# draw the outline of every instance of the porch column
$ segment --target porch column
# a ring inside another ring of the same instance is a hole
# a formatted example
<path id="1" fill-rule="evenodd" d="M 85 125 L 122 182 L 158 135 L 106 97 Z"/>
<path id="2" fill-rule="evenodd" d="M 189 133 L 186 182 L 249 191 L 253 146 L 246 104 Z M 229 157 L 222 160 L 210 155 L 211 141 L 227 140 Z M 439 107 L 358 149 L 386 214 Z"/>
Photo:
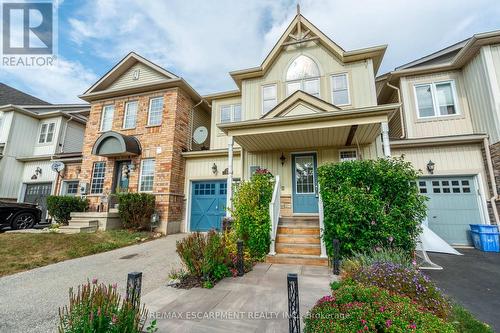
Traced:
<path id="1" fill-rule="evenodd" d="M 389 137 L 389 129 L 388 122 L 383 122 L 381 123 L 382 135 L 382 139 L 384 155 L 387 157 L 390 157 L 391 155 Z"/>
<path id="2" fill-rule="evenodd" d="M 231 217 L 231 213 L 230 209 L 232 209 L 232 194 L 233 172 L 233 146 L 234 140 L 232 136 L 229 136 L 228 139 L 229 139 L 228 146 L 228 167 L 227 184 L 226 213 L 226 217 Z"/>

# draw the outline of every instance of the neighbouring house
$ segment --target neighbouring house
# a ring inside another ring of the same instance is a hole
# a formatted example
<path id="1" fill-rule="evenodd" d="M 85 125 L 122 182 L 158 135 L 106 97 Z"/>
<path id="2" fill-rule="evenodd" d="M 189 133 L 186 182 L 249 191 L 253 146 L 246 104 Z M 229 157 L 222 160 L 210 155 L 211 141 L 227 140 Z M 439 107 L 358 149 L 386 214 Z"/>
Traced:
<path id="1" fill-rule="evenodd" d="M 74 195 L 78 193 L 78 176 L 81 160 L 81 152 L 86 120 L 85 114 L 88 113 L 88 106 L 83 104 L 61 105 L 53 105 L 2 84 L 0 90 L 0 199 L 7 200 L 35 203 L 39 204 L 43 211 L 43 218 L 46 218 L 46 197 L 53 194 Z M 56 160 L 61 172 L 54 171 L 52 167 Z"/>
<path id="2" fill-rule="evenodd" d="M 83 162 L 79 179 L 84 195 L 90 200 L 90 211 L 100 211 L 101 215 L 90 212 L 86 216 L 98 216 L 104 221 L 113 217 L 117 214 L 114 210 L 116 202 L 113 194 L 125 191 L 151 193 L 155 195 L 160 221 L 159 230 L 167 234 L 180 232 L 183 218 L 185 161 L 182 152 L 200 149 L 204 147 L 192 143 L 191 128 L 200 124 L 208 125 L 210 121 L 210 110 L 208 105 L 196 91 L 183 79 L 134 53 L 130 53 L 80 97 L 91 104 L 89 119 L 86 127 L 83 150 Z"/>
<path id="3" fill-rule="evenodd" d="M 392 155 L 403 155 L 426 174 L 419 182 L 419 191 L 429 197 L 428 208 L 428 226 L 451 244 L 471 244 L 467 231 L 470 223 L 488 223 L 499 224 L 498 212 L 500 207 L 498 194 L 500 179 L 500 31 L 475 34 L 470 38 L 407 64 L 377 78 L 377 89 L 379 104 L 401 100 L 402 106 L 389 122 L 392 151 Z M 429 163 L 433 164 L 433 170 L 426 170 Z"/>
<path id="4" fill-rule="evenodd" d="M 165 233 L 200 231 L 220 228 L 222 218 L 230 214 L 233 183 L 249 179 L 257 169 L 268 169 L 277 179 L 271 207 L 273 230 L 270 262 L 327 264 L 324 244 L 319 240 L 322 221 L 322 206 L 317 183 L 317 169 L 320 164 L 402 155 L 424 173 L 418 183 L 421 192 L 429 197 L 428 222 L 430 228 L 450 243 L 460 245 L 471 244 L 466 232 L 469 223 L 498 223 L 493 206 L 495 180 L 490 169 L 495 168 L 498 176 L 498 80 L 495 67 L 500 60 L 495 46 L 487 43 L 498 43 L 495 33 L 475 36 L 469 40 L 376 78 L 387 45 L 345 51 L 298 12 L 260 66 L 229 73 L 237 85 L 237 90 L 200 96 L 183 79 L 134 53 L 129 54 L 80 97 L 92 105 L 85 134 L 80 182 L 83 195 L 90 199 L 92 210 L 109 212 L 116 206 L 113 194 L 122 191 L 151 193 L 155 195 L 161 222 L 159 230 Z M 492 151 L 493 165 L 484 148 Z M 483 89 L 486 78 L 489 86 Z"/>

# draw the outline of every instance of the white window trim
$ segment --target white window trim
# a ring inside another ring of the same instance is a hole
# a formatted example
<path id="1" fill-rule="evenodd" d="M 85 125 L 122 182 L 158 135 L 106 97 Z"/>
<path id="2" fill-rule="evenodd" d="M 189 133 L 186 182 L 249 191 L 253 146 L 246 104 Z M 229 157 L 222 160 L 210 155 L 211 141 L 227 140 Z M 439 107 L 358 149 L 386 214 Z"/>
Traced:
<path id="1" fill-rule="evenodd" d="M 150 98 L 149 102 L 148 111 L 148 119 L 147 126 L 161 126 L 163 122 L 163 110 L 165 101 L 164 100 L 163 96 L 157 96 L 159 97 L 154 97 Z M 151 124 L 151 109 L 153 102 L 153 100 L 157 100 L 158 99 L 163 99 L 163 104 L 161 112 L 161 118 L 159 123 L 157 124 Z"/>
<path id="2" fill-rule="evenodd" d="M 146 159 L 142 159 L 141 162 L 140 168 L 139 175 L 138 192 L 143 193 L 153 193 L 154 186 L 154 182 L 156 169 L 156 159 L 152 158 L 148 158 Z M 141 190 L 142 181 L 143 179 L 143 175 L 142 170 L 143 172 L 143 167 L 144 161 L 148 161 L 146 160 L 150 160 L 154 161 L 153 179 L 153 183 L 152 190 L 148 191 L 145 191 Z"/>
<path id="3" fill-rule="evenodd" d="M 319 77 L 310 77 L 301 79 L 286 81 L 285 84 L 285 89 L 286 97 L 290 96 L 291 95 L 297 91 L 297 90 L 292 93 L 289 93 L 288 89 L 288 85 L 291 83 L 299 83 L 301 88 L 297 89 L 317 98 L 322 98 L 321 93 L 321 76 L 317 76 Z M 304 86 L 304 82 L 308 81 L 312 81 L 313 80 L 317 80 L 318 82 L 318 96 L 315 96 L 305 91 Z"/>
<path id="4" fill-rule="evenodd" d="M 445 118 L 454 117 L 461 115 L 460 110 L 456 89 L 455 80 L 447 80 L 430 82 L 426 83 L 418 83 L 413 85 L 413 91 L 414 95 L 417 119 L 427 120 L 428 119 Z M 452 95 L 454 104 L 456 112 L 455 114 L 443 115 L 440 114 L 439 106 L 437 96 L 436 84 L 451 83 Z M 427 86 L 430 85 L 431 89 L 431 95 L 433 103 L 434 115 L 432 116 L 423 116 L 425 117 L 420 116 L 417 93 L 417 87 Z"/>
<path id="5" fill-rule="evenodd" d="M 347 149 L 340 149 L 339 152 L 339 161 L 342 162 L 347 161 L 351 161 L 351 159 L 342 159 L 341 154 L 343 152 L 355 152 L 356 157 L 355 160 L 357 160 L 359 159 L 359 155 L 357 149 L 349 149 L 345 148 Z"/>
<path id="6" fill-rule="evenodd" d="M 352 104 L 351 100 L 350 87 L 350 82 L 349 73 L 347 72 L 340 72 L 338 73 L 334 73 L 330 75 L 330 83 L 331 103 L 337 106 L 347 106 Z M 334 90 L 333 78 L 336 76 L 342 76 L 340 75 L 345 75 L 346 79 L 347 93 L 348 99 L 348 103 L 340 104 L 335 104 L 334 101 Z"/>
<path id="7" fill-rule="evenodd" d="M 225 124 L 235 122 L 234 119 L 234 114 L 235 106 L 239 105 L 240 107 L 240 120 L 238 121 L 243 121 L 242 103 L 235 103 L 233 104 L 229 104 L 221 105 L 219 109 L 219 120 L 221 124 Z M 229 107 L 230 109 L 230 121 L 227 122 L 223 122 L 222 119 L 222 109 L 226 107 Z"/>
<path id="8" fill-rule="evenodd" d="M 270 84 L 266 84 L 261 86 L 261 114 L 264 115 L 270 112 L 272 109 L 266 112 L 265 113 L 264 106 L 264 89 L 268 87 L 274 87 L 275 89 L 276 96 L 275 101 L 276 103 L 274 107 L 272 108 L 276 107 L 277 104 L 278 106 L 278 90 L 277 83 L 274 83 Z"/>
<path id="9" fill-rule="evenodd" d="M 102 109 L 101 119 L 100 126 L 100 131 L 103 132 L 109 131 L 112 130 L 113 124 L 114 114 L 115 110 L 114 109 L 114 105 L 112 104 L 107 104 L 109 105 L 104 105 Z M 106 108 L 110 108 L 110 106 L 113 110 L 113 116 L 111 122 L 111 128 L 108 130 L 103 130 L 104 120 L 105 112 Z"/>
<path id="10" fill-rule="evenodd" d="M 52 144 L 54 141 L 55 136 L 56 132 L 56 122 L 54 121 L 45 121 L 40 123 L 37 139 L 37 141 L 36 141 L 38 145 L 45 145 Z M 49 128 L 51 124 L 54 124 L 54 126 L 52 138 L 50 142 L 47 141 L 47 137 L 49 132 Z M 40 137 L 42 133 L 42 129 L 45 124 L 47 125 L 47 131 L 44 135 L 44 141 L 42 142 L 40 142 Z"/>
<path id="11" fill-rule="evenodd" d="M 68 195 L 67 193 L 67 189 L 68 183 L 74 182 L 79 183 L 79 180 L 77 179 L 68 179 L 70 180 L 66 180 L 62 181 L 60 188 L 59 195 L 62 196 Z M 75 195 L 75 196 L 78 195 L 79 191 L 78 189 L 77 192 Z"/>
<path id="12" fill-rule="evenodd" d="M 133 100 L 125 103 L 125 107 L 123 120 L 122 129 L 133 129 L 137 127 L 137 119 L 138 113 L 139 103 L 137 100 Z M 128 105 L 131 103 L 136 103 L 137 107 L 136 112 L 136 118 L 133 127 L 125 127 L 128 111 Z"/>

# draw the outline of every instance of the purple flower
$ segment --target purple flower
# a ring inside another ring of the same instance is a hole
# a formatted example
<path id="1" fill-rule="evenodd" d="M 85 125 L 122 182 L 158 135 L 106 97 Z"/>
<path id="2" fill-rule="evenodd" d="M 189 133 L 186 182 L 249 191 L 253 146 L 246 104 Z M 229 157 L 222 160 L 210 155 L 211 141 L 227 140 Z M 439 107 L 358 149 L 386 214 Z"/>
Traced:
<path id="1" fill-rule="evenodd" d="M 97 284 L 98 280 L 97 278 L 93 278 L 92 280 L 92 284 Z"/>

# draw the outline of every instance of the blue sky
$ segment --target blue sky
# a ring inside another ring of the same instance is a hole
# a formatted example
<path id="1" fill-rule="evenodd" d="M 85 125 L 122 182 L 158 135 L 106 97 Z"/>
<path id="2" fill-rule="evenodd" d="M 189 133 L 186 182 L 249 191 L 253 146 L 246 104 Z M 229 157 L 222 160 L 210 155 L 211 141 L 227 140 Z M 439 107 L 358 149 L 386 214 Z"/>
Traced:
<path id="1" fill-rule="evenodd" d="M 130 51 L 134 51 L 184 78 L 202 94 L 236 88 L 227 72 L 259 65 L 294 16 L 297 1 L 285 0 L 245 0 L 195 0 L 96 0 L 88 1 L 66 0 L 59 2 L 58 18 L 59 32 L 59 63 L 51 68 L 0 68 L 0 81 L 53 103 L 79 102 L 78 96 Z M 475 33 L 500 29 L 500 2 L 496 0 L 422 0 L 418 1 L 394 0 L 300 0 L 301 10 L 307 18 L 346 50 L 384 44 L 389 46 L 379 74 L 444 47 L 469 37 Z"/>

